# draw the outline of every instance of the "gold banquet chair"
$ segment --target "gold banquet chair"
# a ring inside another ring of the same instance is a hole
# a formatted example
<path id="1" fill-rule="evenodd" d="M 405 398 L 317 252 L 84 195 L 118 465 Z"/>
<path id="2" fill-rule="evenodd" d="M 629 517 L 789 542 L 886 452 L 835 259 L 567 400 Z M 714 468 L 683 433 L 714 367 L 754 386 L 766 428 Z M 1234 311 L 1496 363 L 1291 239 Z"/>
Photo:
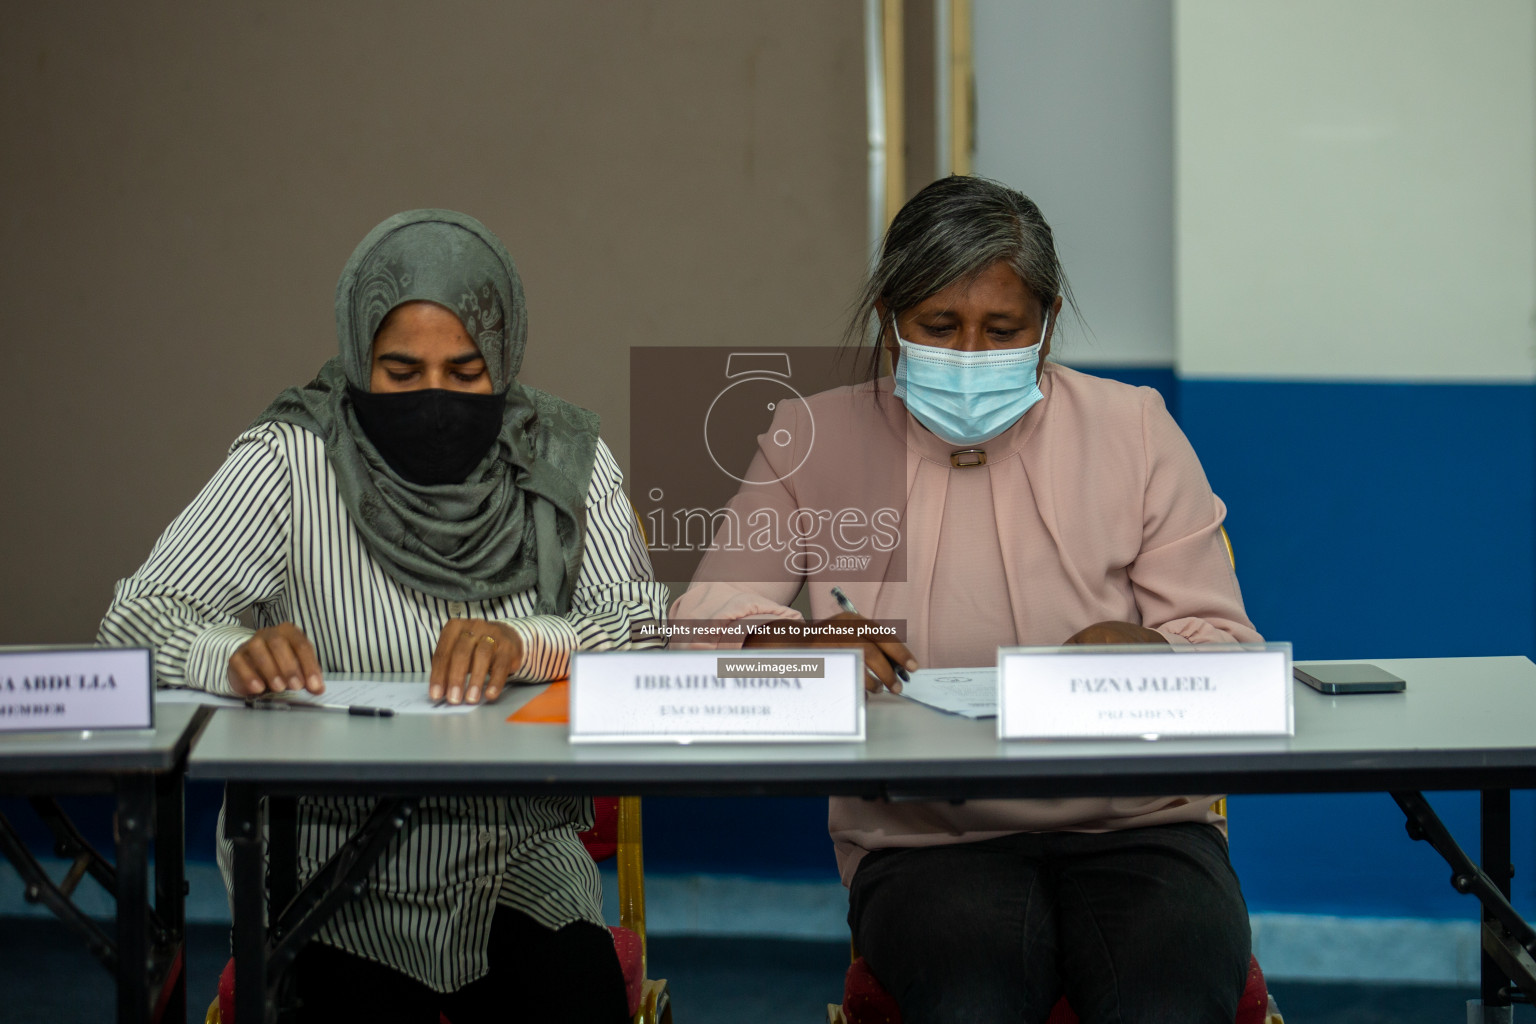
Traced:
<path id="1" fill-rule="evenodd" d="M 617 798 L 598 798 L 598 821 L 590 835 L 602 833 L 604 824 L 604 802 L 616 805 L 616 861 L 618 881 L 620 923 L 615 935 L 615 943 L 625 970 L 626 985 L 634 992 L 630 963 L 626 963 L 618 931 L 626 932 L 638 942 L 638 1003 L 631 999 L 632 1024 L 671 1024 L 672 1018 L 668 985 L 665 979 L 649 978 L 645 914 L 645 893 L 641 813 L 641 798 L 635 795 Z M 596 860 L 602 860 L 601 852 L 590 842 L 587 847 Z"/>

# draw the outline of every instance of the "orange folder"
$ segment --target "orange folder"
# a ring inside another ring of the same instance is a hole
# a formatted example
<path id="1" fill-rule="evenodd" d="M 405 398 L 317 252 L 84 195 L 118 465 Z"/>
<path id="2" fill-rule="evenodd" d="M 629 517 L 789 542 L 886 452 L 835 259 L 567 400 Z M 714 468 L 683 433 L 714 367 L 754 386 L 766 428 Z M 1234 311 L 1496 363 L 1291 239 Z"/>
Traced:
<path id="1" fill-rule="evenodd" d="M 545 691 L 531 700 L 509 716 L 506 721 L 525 724 L 569 724 L 569 687 L 568 680 L 563 679 L 551 683 Z"/>

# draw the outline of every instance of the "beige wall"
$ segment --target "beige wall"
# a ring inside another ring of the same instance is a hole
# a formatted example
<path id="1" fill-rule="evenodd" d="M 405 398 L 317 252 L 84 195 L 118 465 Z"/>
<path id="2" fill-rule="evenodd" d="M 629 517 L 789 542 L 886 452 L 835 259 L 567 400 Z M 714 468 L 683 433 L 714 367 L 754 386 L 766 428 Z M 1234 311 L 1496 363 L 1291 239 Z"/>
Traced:
<path id="1" fill-rule="evenodd" d="M 598 411 L 621 462 L 628 450 L 628 351 L 633 345 L 814 344 L 835 338 L 865 263 L 865 126 L 861 3 L 814 0 L 411 4 L 345 3 L 13 5 L 0 38 L 0 311 L 5 319 L 0 379 L 0 480 L 4 480 L 0 642 L 88 641 L 117 578 L 135 569 L 160 531 L 220 463 L 229 442 L 283 386 L 306 380 L 335 347 L 331 295 L 343 260 L 371 225 L 398 209 L 440 205 L 474 213 L 505 239 L 525 278 L 532 326 L 523 379 Z"/>

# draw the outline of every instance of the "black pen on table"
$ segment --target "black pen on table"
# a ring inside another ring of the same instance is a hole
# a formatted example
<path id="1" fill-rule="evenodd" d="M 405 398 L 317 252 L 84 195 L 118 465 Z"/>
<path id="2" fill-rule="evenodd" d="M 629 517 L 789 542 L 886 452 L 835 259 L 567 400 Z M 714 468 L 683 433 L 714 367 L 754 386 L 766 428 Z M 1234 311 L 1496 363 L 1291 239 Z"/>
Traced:
<path id="1" fill-rule="evenodd" d="M 839 606 L 846 613 L 857 615 L 862 615 L 838 585 L 830 587 L 832 595 Z M 904 666 L 893 661 L 892 666 L 899 678 L 903 681 L 910 681 L 910 675 Z M 878 675 L 866 665 L 866 670 L 872 675 L 879 679 Z"/>
<path id="2" fill-rule="evenodd" d="M 244 699 L 246 707 L 256 710 L 287 710 L 310 709 L 323 711 L 344 712 L 350 715 L 362 717 L 394 717 L 395 711 L 390 708 L 356 705 L 335 704 L 306 701 L 292 701 L 280 699 L 266 699 L 256 697 Z"/>

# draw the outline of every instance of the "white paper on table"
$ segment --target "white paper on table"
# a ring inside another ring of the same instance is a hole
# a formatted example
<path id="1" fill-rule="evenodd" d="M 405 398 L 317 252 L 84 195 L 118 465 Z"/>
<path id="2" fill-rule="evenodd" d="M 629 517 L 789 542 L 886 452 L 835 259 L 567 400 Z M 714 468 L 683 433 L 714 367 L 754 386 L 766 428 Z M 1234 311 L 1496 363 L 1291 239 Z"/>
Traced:
<path id="1" fill-rule="evenodd" d="M 396 715 L 415 714 L 443 715 L 468 713 L 481 705 L 466 704 L 434 706 L 428 697 L 426 678 L 409 681 L 327 677 L 324 694 L 293 693 L 267 698 L 293 703 L 318 703 L 330 705 L 353 705 L 391 709 Z M 233 706 L 242 699 L 213 694 L 201 690 L 176 688 L 157 690 L 156 699 L 162 703 L 190 703 L 217 706 Z"/>
<path id="2" fill-rule="evenodd" d="M 434 706 L 428 695 L 428 686 L 426 678 L 410 681 L 392 681 L 346 678 L 342 677 L 325 679 L 325 692 L 319 696 L 299 694 L 289 699 L 299 702 L 357 705 L 392 709 L 397 714 L 459 714 L 473 710 L 480 705 L 463 704 Z"/>
<path id="3" fill-rule="evenodd" d="M 978 667 L 974 668 L 918 669 L 911 673 L 911 679 L 902 684 L 901 696 L 943 712 L 974 719 L 994 718 L 998 715 L 997 672 L 995 667 Z"/>

